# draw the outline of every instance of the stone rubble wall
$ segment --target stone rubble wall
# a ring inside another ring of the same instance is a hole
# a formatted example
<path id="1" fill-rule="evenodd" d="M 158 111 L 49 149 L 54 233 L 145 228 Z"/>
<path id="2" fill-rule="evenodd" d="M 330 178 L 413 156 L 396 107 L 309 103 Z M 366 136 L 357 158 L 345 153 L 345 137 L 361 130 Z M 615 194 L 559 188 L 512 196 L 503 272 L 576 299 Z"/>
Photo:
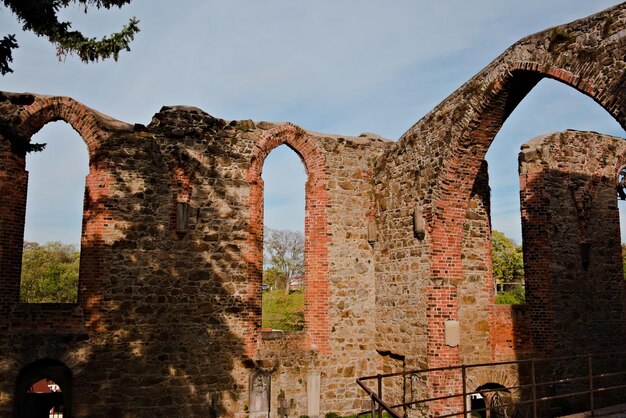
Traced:
<path id="1" fill-rule="evenodd" d="M 568 323 L 537 304 L 552 302 L 553 294 L 537 288 L 535 305 L 496 319 L 503 309 L 494 308 L 490 251 L 489 190 L 483 160 L 492 140 L 517 103 L 544 77 L 554 78 L 593 98 L 626 127 L 626 101 L 623 90 L 626 49 L 626 5 L 618 5 L 601 13 L 524 38 L 502 54 L 393 143 L 371 135 L 344 137 L 309 132 L 291 124 L 221 120 L 193 107 L 163 107 L 148 126 L 117 121 L 68 98 L 0 92 L 0 384 L 0 415 L 11 415 L 20 370 L 40 359 L 58 360 L 73 372 L 73 416 L 247 416 L 250 376 L 271 376 L 271 411 L 277 413 L 279 395 L 292 415 L 308 415 L 307 377 L 320 373 L 321 411 L 347 414 L 369 408 L 369 401 L 355 383 L 357 376 L 499 359 L 532 346 L 555 349 L 563 346 L 554 336 L 568 334 L 548 327 L 567 327 Z M 77 304 L 27 305 L 18 303 L 27 175 L 24 165 L 30 137 L 49 121 L 64 120 L 78 132 L 88 147 L 90 166 L 85 191 L 79 294 Z M 300 156 L 308 173 L 305 228 L 306 242 L 305 331 L 281 336 L 261 331 L 263 161 L 272 149 L 285 143 Z M 458 373 L 444 373 L 427 381 L 386 383 L 394 396 L 446 395 L 462 389 Z M 608 183 L 600 180 L 591 209 L 583 205 L 586 230 L 615 228 L 614 208 L 603 204 L 609 201 Z M 580 305 L 597 312 L 572 311 L 595 324 L 608 317 L 598 336 L 617 323 L 618 298 L 596 284 L 588 288 L 607 306 Z M 555 241 L 546 228 L 537 232 L 538 268 L 548 275 Z M 602 259 L 601 269 L 617 274 L 613 260 L 595 253 L 604 247 L 593 238 L 590 269 Z M 495 331 L 511 324 L 523 333 L 530 319 L 533 339 L 503 338 Z M 459 321 L 459 345 L 447 341 L 446 327 Z M 462 404 L 451 402 L 429 412 L 446 413 Z M 567 246 L 557 256 L 574 255 L 575 248 Z M 572 220 L 550 205 L 565 225 Z M 566 283 L 575 285 L 577 272 Z M 473 377 L 480 384 L 490 377 Z M 588 324 L 576 330 L 591 331 Z"/>
<path id="2" fill-rule="evenodd" d="M 380 367 L 379 355 L 375 350 L 375 293 L 373 251 L 366 232 L 372 209 L 371 161 L 391 143 L 374 136 L 342 137 L 308 133 L 292 125 L 245 121 L 227 122 L 190 107 L 163 107 L 148 126 L 112 125 L 109 120 L 97 120 L 91 110 L 67 98 L 5 94 L 2 105 L 24 119 L 16 129 L 14 120 L 4 121 L 8 138 L 3 134 L 0 186 L 9 191 L 24 170 L 24 153 L 10 151 L 13 145 L 29 137 L 48 121 L 62 118 L 78 130 L 90 149 L 90 169 L 86 189 L 79 300 L 77 304 L 43 305 L 16 304 L 19 291 L 19 269 L 2 271 L 3 296 L 0 343 L 0 415 L 10 415 L 19 370 L 36 360 L 50 358 L 66 364 L 73 373 L 73 416 L 206 416 L 211 413 L 243 415 L 248 403 L 248 376 L 257 369 L 271 373 L 271 410 L 277 411 L 281 390 L 292 415 L 307 415 L 307 372 L 318 371 L 321 375 L 321 411 L 347 413 L 369 407 L 354 379 Z M 310 174 L 307 186 L 307 214 L 323 215 L 325 223 L 307 217 L 307 227 L 324 231 L 323 239 L 307 243 L 307 258 L 318 260 L 306 277 L 306 308 L 315 312 L 304 331 L 273 339 L 260 330 L 261 277 L 254 278 L 259 286 L 251 286 L 251 272 L 261 273 L 250 238 L 263 224 L 258 224 L 263 207 L 253 206 L 250 170 L 275 147 L 285 142 L 299 153 Z M 18 218 L 11 227 L 24 226 L 22 191 L 3 200 L 1 213 Z M 19 267 L 17 250 L 8 259 L 9 245 L 4 245 L 2 262 Z M 181 230 L 177 223 L 178 209 L 182 204 L 189 217 Z M 94 117 L 88 128 L 77 126 L 86 115 Z M 4 236 L 21 242 L 21 229 Z M 84 129 L 94 130 L 93 136 L 84 136 Z M 325 252 L 325 259 L 310 254 Z"/>
<path id="3" fill-rule="evenodd" d="M 464 233 L 473 190 L 488 148 L 506 119 L 525 96 L 544 77 L 555 79 L 591 97 L 622 125 L 626 127 L 626 100 L 623 94 L 624 55 L 626 51 L 622 40 L 626 31 L 626 8 L 621 4 L 598 14 L 528 36 L 512 46 L 416 123 L 378 159 L 375 166 L 376 218 L 381 237 L 376 246 L 376 265 L 379 307 L 377 330 L 380 348 L 406 356 L 410 367 L 443 367 L 461 363 L 464 355 L 491 351 L 486 335 L 462 348 L 446 345 L 445 323 L 475 316 L 463 305 L 463 297 L 460 293 L 474 275 L 464 270 L 469 257 L 483 258 L 485 247 L 478 245 L 469 253 Z M 432 395 L 445 395 L 461 388 L 460 380 L 450 379 L 440 384 L 431 383 Z M 422 235 L 414 232 L 415 219 L 424 226 Z M 448 405 L 435 412 L 447 413 L 460 405 Z M 485 284 L 491 280 L 487 267 L 481 274 Z M 399 323 L 396 318 L 412 318 Z M 477 319 L 484 314 L 474 311 Z M 479 346 L 487 343 L 483 351 Z"/>

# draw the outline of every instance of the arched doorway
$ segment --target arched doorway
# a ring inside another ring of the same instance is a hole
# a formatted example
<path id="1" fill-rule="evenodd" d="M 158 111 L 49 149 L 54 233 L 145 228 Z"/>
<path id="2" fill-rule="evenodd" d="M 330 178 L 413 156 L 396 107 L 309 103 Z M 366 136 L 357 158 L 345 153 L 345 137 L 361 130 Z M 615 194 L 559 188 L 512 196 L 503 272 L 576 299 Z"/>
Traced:
<path id="1" fill-rule="evenodd" d="M 512 410 L 510 392 L 507 388 L 502 385 L 495 383 L 488 383 L 478 387 L 471 397 L 471 408 L 472 416 L 479 416 L 485 418 L 507 418 L 512 416 Z"/>
<path id="2" fill-rule="evenodd" d="M 66 418 L 71 417 L 72 377 L 71 370 L 61 362 L 50 359 L 42 359 L 29 364 L 23 368 L 19 374 L 16 384 L 15 404 L 16 418 Z"/>

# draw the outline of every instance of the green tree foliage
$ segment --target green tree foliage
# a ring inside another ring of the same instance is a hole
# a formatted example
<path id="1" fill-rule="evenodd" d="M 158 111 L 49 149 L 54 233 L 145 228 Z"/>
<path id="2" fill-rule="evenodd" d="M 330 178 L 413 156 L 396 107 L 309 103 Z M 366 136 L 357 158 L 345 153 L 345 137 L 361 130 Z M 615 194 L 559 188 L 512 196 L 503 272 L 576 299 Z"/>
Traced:
<path id="1" fill-rule="evenodd" d="M 301 276 L 304 274 L 304 234 L 298 231 L 282 230 L 277 230 L 266 228 L 264 232 L 264 271 L 269 272 L 274 278 L 276 287 L 283 290 L 287 294 L 289 291 L 289 282 L 292 277 Z"/>
<path id="2" fill-rule="evenodd" d="M 84 7 L 85 14 L 90 7 L 109 9 L 113 7 L 119 7 L 131 3 L 132 0 L 2 0 L 3 5 L 10 10 L 21 24 L 24 31 L 31 31 L 37 35 L 47 38 L 56 47 L 57 55 L 61 61 L 66 55 L 75 54 L 84 62 L 93 62 L 110 58 L 117 60 L 121 50 L 131 51 L 129 45 L 139 31 L 138 20 L 133 17 L 120 31 L 99 39 L 85 37 L 81 32 L 71 30 L 71 22 L 58 21 L 57 13 L 71 4 L 78 4 Z M 19 46 L 14 35 L 6 35 L 0 42 L 0 74 L 4 75 L 12 71 L 9 64 L 13 61 L 12 50 Z"/>
<path id="3" fill-rule="evenodd" d="M 43 245 L 33 242 L 25 242 L 23 251 L 20 299 L 21 303 L 75 303 L 77 299 L 80 254 L 75 245 L 70 245 L 57 242 L 50 242 Z"/>
<path id="4" fill-rule="evenodd" d="M 524 280 L 524 271 L 522 246 L 518 245 L 511 239 L 505 236 L 505 234 L 496 230 L 492 230 L 492 248 L 491 252 L 493 272 L 494 279 L 496 284 L 508 284 L 509 288 L 505 291 L 497 294 L 495 300 L 495 304 L 521 304 L 525 303 L 525 291 L 523 286 Z"/>
<path id="5" fill-rule="evenodd" d="M 271 267 L 263 270 L 263 283 L 268 285 L 270 289 L 275 289 L 280 282 L 281 284 L 284 279 L 281 276 L 285 275 L 274 267 Z"/>
<path id="6" fill-rule="evenodd" d="M 513 240 L 505 236 L 505 234 L 496 230 L 492 230 L 492 245 L 491 254 L 492 258 L 493 274 L 496 283 L 523 283 L 524 276 L 523 255 L 521 246 L 516 244 Z"/>

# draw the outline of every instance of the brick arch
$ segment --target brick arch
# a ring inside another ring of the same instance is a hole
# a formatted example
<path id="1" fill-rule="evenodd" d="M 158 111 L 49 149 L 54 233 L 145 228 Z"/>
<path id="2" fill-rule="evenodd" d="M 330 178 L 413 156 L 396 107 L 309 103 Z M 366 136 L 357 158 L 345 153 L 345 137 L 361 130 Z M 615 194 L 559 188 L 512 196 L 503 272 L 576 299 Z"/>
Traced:
<path id="1" fill-rule="evenodd" d="M 425 210 L 432 245 L 431 272 L 432 287 L 429 291 L 430 299 L 428 310 L 429 331 L 428 350 L 430 367 L 459 363 L 459 350 L 444 345 L 445 335 L 439 324 L 445 320 L 458 320 L 457 284 L 463 282 L 462 251 L 463 227 L 474 181 L 478 176 L 481 164 L 492 142 L 509 115 L 540 80 L 547 77 L 562 82 L 591 97 L 613 116 L 622 126 L 626 126 L 626 114 L 622 107 L 615 107 L 614 102 L 625 103 L 603 92 L 609 90 L 620 96 L 616 85 L 604 90 L 596 89 L 594 78 L 587 72 L 577 74 L 546 64 L 514 61 L 504 65 L 505 71 L 496 71 L 502 75 L 490 81 L 474 79 L 464 86 L 458 93 L 468 105 L 457 102 L 459 107 L 466 106 L 459 135 L 450 143 L 449 152 L 440 165 L 441 170 L 431 197 L 432 205 Z M 468 97 L 467 90 L 477 87 L 471 83 L 483 84 L 477 93 Z M 439 315 L 443 309 L 445 316 Z"/>
<path id="2" fill-rule="evenodd" d="M 482 104 L 475 112 L 472 118 L 465 123 L 465 128 L 453 147 L 454 150 L 442 164 L 445 168 L 437 182 L 438 186 L 434 194 L 430 225 L 433 242 L 433 278 L 443 278 L 445 283 L 461 277 L 460 264 L 461 236 L 465 213 L 473 184 L 490 145 L 508 117 L 522 100 L 536 85 L 542 78 L 550 78 L 561 82 L 592 98 L 618 121 L 624 128 L 626 124 L 625 109 L 615 106 L 615 99 L 595 89 L 593 79 L 582 75 L 576 76 L 571 72 L 552 66 L 526 62 L 513 62 L 507 68 L 502 77 L 495 80 L 487 88 L 491 90 L 480 99 Z"/>
<path id="3" fill-rule="evenodd" d="M 474 372 L 468 372 L 467 379 L 467 388 L 469 392 L 476 392 L 481 387 L 493 383 L 503 386 L 505 388 L 514 388 L 519 386 L 519 382 L 518 371 L 513 368 L 495 367 L 489 369 L 485 368 L 478 369 Z"/>
<path id="4" fill-rule="evenodd" d="M 427 309 L 426 314 L 428 326 L 427 359 L 429 367 L 449 366 L 461 362 L 459 347 L 447 346 L 445 338 L 445 322 L 459 320 L 459 305 L 457 285 L 463 282 L 462 248 L 463 228 L 472 189 L 489 146 L 509 115 L 542 78 L 550 78 L 570 86 L 593 99 L 618 121 L 622 127 L 626 127 L 626 96 L 624 92 L 626 77 L 623 67 L 626 46 L 623 42 L 624 27 L 621 23 L 626 15 L 626 5 L 622 4 L 590 17 L 526 37 L 511 47 L 409 129 L 396 144 L 380 158 L 381 166 L 386 167 L 379 178 L 406 181 L 409 185 L 423 190 L 411 204 L 421 206 L 426 226 L 425 244 L 430 246 L 430 281 L 427 291 Z M 458 380 L 451 379 L 445 385 L 433 386 L 433 395 L 443 395 L 461 384 Z M 418 175 L 416 180 L 411 179 L 412 171 Z"/>
<path id="5" fill-rule="evenodd" d="M 23 108 L 19 115 L 19 125 L 17 129 L 22 136 L 29 138 L 41 129 L 46 124 L 54 121 L 63 120 L 75 129 L 86 144 L 90 159 L 93 157 L 100 144 L 107 136 L 104 130 L 102 129 L 94 111 L 74 99 L 67 97 L 46 97 L 36 99 L 33 103 Z"/>
<path id="6" fill-rule="evenodd" d="M 329 175 L 325 160 L 316 141 L 302 129 L 292 124 L 287 123 L 265 132 L 253 149 L 250 167 L 245 176 L 250 185 L 250 195 L 248 205 L 250 212 L 248 247 L 249 276 L 248 289 L 249 294 L 250 330 L 247 342 L 247 351 L 251 354 L 260 343 L 262 262 L 263 246 L 263 193 L 264 187 L 261 175 L 265 159 L 273 149 L 284 144 L 290 147 L 301 159 L 308 175 L 305 190 L 305 324 L 304 339 L 300 348 L 326 353 L 330 351 L 328 340 L 330 329 L 328 314 L 329 287 L 328 280 L 328 225 L 326 209 L 329 198 L 327 187 Z"/>
<path id="7" fill-rule="evenodd" d="M 473 369 L 469 369 L 467 375 L 466 385 L 468 393 L 479 393 L 486 388 L 496 389 L 501 389 L 509 398 L 506 403 L 515 403 L 519 401 L 522 394 L 519 389 L 520 384 L 519 373 L 515 367 L 497 366 L 496 367 Z M 491 396 L 494 392 L 481 393 L 486 397 L 487 408 L 491 402 Z M 515 406 L 507 408 L 509 412 L 514 412 Z"/>
<path id="8" fill-rule="evenodd" d="M 12 315 L 16 321 L 23 315 L 30 315 L 37 319 L 32 322 L 45 322 L 44 318 L 63 317 L 64 321 L 52 321 L 48 324 L 49 330 L 56 329 L 62 330 L 81 329 L 85 326 L 98 329 L 102 326 L 101 321 L 102 298 L 99 290 L 103 284 L 106 276 L 106 266 L 104 262 L 104 250 L 107 245 L 103 236 L 110 223 L 110 210 L 107 206 L 111 192 L 110 185 L 114 183 L 107 160 L 96 156 L 100 148 L 109 135 L 108 130 L 129 130 L 131 126 L 113 120 L 92 110 L 69 97 L 52 97 L 34 96 L 32 103 L 23 106 L 19 112 L 16 120 L 15 131 L 20 137 L 29 138 L 50 122 L 62 120 L 70 125 L 79 135 L 86 145 L 89 159 L 89 172 L 85 181 L 81 239 L 81 255 L 77 303 L 68 305 L 61 310 L 41 305 L 14 311 Z M 11 230 L 10 244 L 11 252 L 3 257 L 9 260 L 21 260 L 28 176 L 25 170 L 25 155 L 20 155 L 20 165 L 16 169 L 17 173 L 10 180 L 13 187 L 21 192 L 6 204 L 12 208 L 13 222 L 17 227 Z M 8 284 L 10 291 L 10 297 L 3 301 L 3 310 L 18 303 L 20 283 L 20 261 L 11 261 L 15 267 L 3 278 Z"/>
<path id="9" fill-rule="evenodd" d="M 476 175 L 491 143 L 510 114 L 542 78 L 550 78 L 563 83 L 592 98 L 626 129 L 626 95 L 624 91 L 626 76 L 622 68 L 626 47 L 622 40 L 623 26 L 612 23 L 626 15 L 626 5 L 621 4 L 590 17 L 538 33 L 520 40 L 464 85 L 407 133 L 414 135 L 427 124 L 442 123 L 436 119 L 449 111 L 456 116 L 444 117 L 444 123 L 456 125 L 444 128 L 448 145 L 440 165 L 440 172 L 432 194 L 427 198 L 425 214 L 433 242 L 433 262 L 431 266 L 433 278 L 443 278 L 446 283 L 460 278 L 460 240 L 465 211 Z"/>

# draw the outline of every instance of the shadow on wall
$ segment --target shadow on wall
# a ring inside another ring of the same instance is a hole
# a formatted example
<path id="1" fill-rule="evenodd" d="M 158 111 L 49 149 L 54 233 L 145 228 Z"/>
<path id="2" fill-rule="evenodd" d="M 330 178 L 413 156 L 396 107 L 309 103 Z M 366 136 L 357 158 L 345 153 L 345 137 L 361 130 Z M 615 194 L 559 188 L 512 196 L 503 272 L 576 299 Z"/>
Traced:
<path id="1" fill-rule="evenodd" d="M 108 267 L 107 281 L 95 297 L 103 296 L 101 328 L 106 329 L 104 342 L 96 334 L 91 356 L 94 362 L 83 367 L 81 377 L 86 386 L 76 390 L 77 396 L 90 394 L 99 398 L 89 402 L 91 411 L 100 403 L 109 405 L 103 416 L 114 416 L 128 410 L 142 411 L 143 416 L 156 415 L 183 416 L 211 416 L 241 406 L 239 396 L 246 389 L 237 385 L 233 372 L 244 355 L 242 336 L 246 325 L 245 278 L 239 284 L 233 277 L 243 277 L 246 266 L 240 245 L 243 241 L 244 224 L 228 214 L 239 205 L 239 197 L 226 191 L 231 185 L 205 172 L 202 164 L 189 165 L 194 172 L 190 174 L 200 183 L 187 200 L 192 212 L 183 230 L 171 222 L 172 207 L 179 203 L 170 198 L 179 192 L 178 185 L 172 183 L 164 159 L 181 153 L 173 148 L 155 152 L 153 145 L 139 148 L 128 145 L 117 152 L 131 153 L 128 159 L 115 154 L 108 157 L 117 164 L 111 174 L 118 189 L 112 191 L 117 217 L 111 220 L 111 224 L 122 230 L 122 236 L 112 244 L 105 256 L 105 263 Z M 88 383 L 94 370 L 100 370 L 102 378 Z"/>
<path id="2" fill-rule="evenodd" d="M 21 305 L 13 316 L 14 330 L 4 333 L 0 340 L 3 354 L 13 359 L 11 369 L 1 371 L 7 378 L 0 386 L 4 393 L 1 411 L 10 411 L 12 406 L 5 403 L 15 392 L 18 403 L 22 401 L 33 373 L 48 373 L 51 364 L 64 370 L 60 384 L 73 401 L 65 403 L 74 407 L 65 415 L 98 417 L 137 416 L 215 416 L 225 411 L 242 410 L 245 401 L 239 397 L 247 389 L 237 384 L 246 380 L 234 376 L 243 373 L 244 344 L 241 339 L 248 319 L 248 310 L 244 299 L 246 286 L 245 273 L 247 265 L 242 255 L 246 223 L 228 215 L 241 205 L 236 185 L 210 175 L 210 169 L 199 164 L 192 166 L 200 183 L 188 203 L 194 208 L 184 231 L 177 231 L 170 218 L 176 192 L 166 167 L 176 150 L 174 146 L 163 150 L 149 137 L 140 146 L 131 136 L 117 135 L 114 141 L 99 143 L 98 153 L 91 156 L 85 203 L 78 306 Z M 78 322 L 82 312 L 84 324 Z"/>
<path id="3" fill-rule="evenodd" d="M 618 212 L 614 178 L 557 170 L 545 170 L 522 175 L 522 209 L 525 275 L 527 295 L 528 322 L 534 347 L 535 357 L 565 356 L 624 351 L 626 347 L 621 331 L 624 326 L 624 285 Z M 585 357 L 561 362 L 545 363 L 538 368 L 538 379 L 548 381 L 585 376 L 590 367 Z M 580 411 L 588 407 L 587 396 L 552 401 L 550 406 L 563 412 Z M 544 396 L 555 396 L 562 393 L 586 390 L 587 381 L 541 388 Z M 615 401 L 612 393 L 600 393 L 595 397 L 596 407 Z M 596 370 L 606 369 L 606 359 L 600 359 L 593 364 Z M 522 383 L 531 381 L 531 376 L 527 373 L 519 376 Z"/>
<path id="4" fill-rule="evenodd" d="M 545 355 L 565 355 L 626 349 L 626 345 L 618 330 L 623 328 L 624 310 L 624 282 L 620 240 L 619 215 L 613 178 L 588 175 L 584 173 L 565 173 L 556 169 L 526 175 L 523 179 L 522 196 L 522 210 L 527 296 L 527 302 L 531 315 L 532 335 L 536 352 Z"/>
<path id="5" fill-rule="evenodd" d="M 561 356 L 576 356 L 563 361 L 537 360 L 533 371 L 530 363 L 523 362 L 510 367 L 516 381 L 507 383 L 507 387 L 532 384 L 533 380 L 560 383 L 538 386 L 538 397 L 565 397 L 540 403 L 541 414 L 570 413 L 589 409 L 588 376 L 592 361 L 594 375 L 623 369 L 620 358 L 626 348 L 622 331 L 625 317 L 623 268 L 621 254 L 619 218 L 615 188 L 615 175 L 623 162 L 623 139 L 591 133 L 569 131 L 538 138 L 523 146 L 520 158 L 521 200 L 525 274 L 527 292 L 526 305 L 492 305 L 491 335 L 492 353 L 493 361 Z M 459 286 L 459 316 L 470 330 L 460 347 L 464 364 L 481 362 L 476 353 L 466 349 L 481 335 L 475 331 L 481 317 L 469 303 L 481 297 L 480 287 L 472 289 L 473 276 L 490 276 L 481 270 L 483 265 L 480 251 L 488 222 L 488 188 L 480 188 L 482 171 L 473 186 L 464 227 L 463 244 L 463 265 L 466 282 Z M 595 407 L 619 402 L 615 391 L 595 394 Z M 616 376 L 598 379 L 595 383 L 600 386 L 622 384 L 622 377 Z M 588 359 L 586 353 L 622 353 Z M 494 369 L 477 380 L 488 381 L 498 374 Z M 523 390 L 516 395 L 530 400 L 530 392 Z M 564 379 L 579 379 L 569 383 Z"/>

